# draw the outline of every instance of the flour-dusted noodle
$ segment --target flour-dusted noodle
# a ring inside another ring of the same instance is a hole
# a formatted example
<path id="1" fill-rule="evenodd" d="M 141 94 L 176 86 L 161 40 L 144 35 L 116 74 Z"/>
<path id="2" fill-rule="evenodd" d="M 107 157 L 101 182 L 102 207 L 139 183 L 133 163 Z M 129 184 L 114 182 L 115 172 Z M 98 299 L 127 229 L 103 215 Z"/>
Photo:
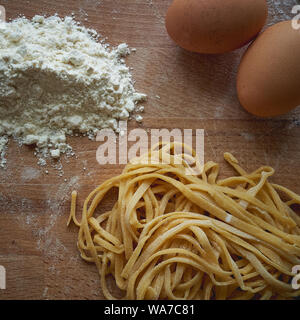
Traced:
<path id="1" fill-rule="evenodd" d="M 300 265 L 300 217 L 290 206 L 300 203 L 300 196 L 286 188 L 267 181 L 275 170 L 265 166 L 249 174 L 242 168 L 232 154 L 226 153 L 224 157 L 240 176 L 218 180 L 219 165 L 210 161 L 201 167 L 194 151 L 187 148 L 190 154 L 186 156 L 181 152 L 176 153 L 178 147 L 183 146 L 177 143 L 159 143 L 147 153 L 135 159 L 125 167 L 121 175 L 108 180 L 91 192 L 84 203 L 81 222 L 77 221 L 75 215 L 76 193 L 72 193 L 72 197 L 70 217 L 79 227 L 78 248 L 84 260 L 95 263 L 100 275 L 103 294 L 109 299 L 116 299 L 109 290 L 106 282 L 108 275 L 112 275 L 118 288 L 123 291 L 125 299 L 282 299 L 300 297 L 300 290 L 293 290 L 291 283 L 293 265 Z M 99 214 L 95 212 L 105 195 L 114 187 L 118 187 L 118 198 L 111 211 Z"/>
<path id="2" fill-rule="evenodd" d="M 80 223 L 77 220 L 75 215 L 76 211 L 77 192 L 77 191 L 73 190 L 71 196 L 71 206 L 70 215 L 67 224 L 68 227 L 71 221 L 73 221 L 74 222 L 76 226 L 80 227 Z"/>

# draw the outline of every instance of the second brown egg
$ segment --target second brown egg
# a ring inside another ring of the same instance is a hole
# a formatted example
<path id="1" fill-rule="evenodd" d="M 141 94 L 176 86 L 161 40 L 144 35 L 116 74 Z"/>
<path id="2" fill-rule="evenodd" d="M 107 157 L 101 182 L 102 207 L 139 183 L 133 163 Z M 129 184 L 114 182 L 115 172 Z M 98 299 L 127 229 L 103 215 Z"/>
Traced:
<path id="1" fill-rule="evenodd" d="M 276 24 L 270 27 L 261 34 L 247 50 L 240 64 L 237 77 L 237 92 L 241 105 L 249 112 L 257 116 L 266 117 L 281 115 L 286 113 L 300 105 L 300 91 L 299 87 L 300 79 L 300 67 L 299 63 L 300 49 L 300 31 L 293 28 L 292 21 L 285 21 Z"/>

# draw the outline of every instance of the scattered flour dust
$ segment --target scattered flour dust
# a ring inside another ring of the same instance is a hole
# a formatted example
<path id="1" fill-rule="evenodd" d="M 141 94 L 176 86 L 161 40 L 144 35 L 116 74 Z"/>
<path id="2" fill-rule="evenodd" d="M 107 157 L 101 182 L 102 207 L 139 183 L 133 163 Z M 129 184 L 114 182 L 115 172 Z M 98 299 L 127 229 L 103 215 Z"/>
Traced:
<path id="1" fill-rule="evenodd" d="M 99 40 L 99 36 L 95 30 L 83 27 L 71 17 L 60 18 L 56 15 L 48 17 L 36 15 L 31 20 L 21 17 L 5 24 L 5 27 L 0 29 L 0 166 L 4 167 L 6 162 L 5 155 L 8 139 L 10 135 L 22 144 L 37 146 L 35 154 L 39 157 L 39 164 L 44 165 L 47 157 L 58 158 L 63 154 L 73 155 L 72 147 L 66 142 L 66 136 L 80 133 L 93 139 L 99 130 L 103 128 L 111 128 L 118 132 L 118 120 L 127 120 L 133 110 L 138 112 L 137 104 L 146 99 L 146 95 L 135 91 L 129 68 L 125 64 L 124 57 L 131 53 L 125 42 L 110 50 L 109 45 Z M 141 115 L 136 119 L 141 122 Z"/>
<path id="2" fill-rule="evenodd" d="M 25 167 L 22 172 L 21 177 L 23 181 L 29 181 L 38 178 L 40 175 L 40 171 L 32 167 Z"/>
<path id="3" fill-rule="evenodd" d="M 2 136 L 1 138 L 0 136 L 0 167 L 5 167 L 6 161 L 5 157 L 7 146 L 8 140 L 6 136 Z"/>

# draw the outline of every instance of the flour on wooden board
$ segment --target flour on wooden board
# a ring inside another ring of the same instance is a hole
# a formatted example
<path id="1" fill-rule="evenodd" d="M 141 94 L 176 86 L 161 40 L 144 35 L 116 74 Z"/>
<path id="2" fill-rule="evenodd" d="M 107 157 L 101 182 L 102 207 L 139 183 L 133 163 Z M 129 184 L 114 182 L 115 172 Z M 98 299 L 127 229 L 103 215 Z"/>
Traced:
<path id="1" fill-rule="evenodd" d="M 43 228 L 38 230 L 37 237 L 38 235 L 37 246 L 38 250 L 42 250 L 47 257 L 54 257 L 58 255 L 58 251 L 66 251 L 67 249 L 63 244 L 52 232 L 52 230 L 55 226 L 59 217 L 62 213 L 61 210 L 64 202 L 68 200 L 68 197 L 71 192 L 71 190 L 75 189 L 79 180 L 79 176 L 73 176 L 67 184 L 61 184 L 55 193 L 53 199 L 52 192 L 48 196 L 47 204 L 50 210 L 50 213 L 46 222 L 46 226 Z M 63 253 L 58 256 L 63 259 Z"/>
<path id="2" fill-rule="evenodd" d="M 268 5 L 268 16 L 269 18 L 267 22 L 267 26 L 269 26 L 281 21 L 285 20 L 289 20 L 293 18 L 294 15 L 293 15 L 291 11 L 294 5 L 299 5 L 299 1 L 297 0 L 269 0 L 267 1 Z"/>
<path id="3" fill-rule="evenodd" d="M 22 181 L 28 181 L 39 178 L 40 174 L 41 174 L 39 170 L 35 168 L 31 167 L 25 167 L 22 172 L 21 175 Z"/>
<path id="4" fill-rule="evenodd" d="M 100 37 L 95 30 L 83 27 L 71 17 L 61 18 L 57 16 L 44 17 L 36 15 L 30 20 L 22 17 L 5 24 L 5 28 L 0 29 L 0 167 L 5 165 L 5 149 L 8 141 L 7 137 L 11 136 L 18 140 L 21 144 L 36 145 L 36 154 L 39 158 L 38 164 L 45 164 L 44 159 L 48 157 L 59 158 L 62 153 L 73 155 L 72 148 L 66 141 L 66 135 L 80 133 L 93 139 L 100 129 L 107 128 L 118 129 L 118 120 L 127 120 L 131 112 L 135 111 L 138 103 L 146 98 L 146 95 L 135 91 L 129 68 L 125 65 L 124 57 L 130 53 L 128 46 L 124 43 L 113 49 L 109 49 L 107 44 L 98 41 Z"/>

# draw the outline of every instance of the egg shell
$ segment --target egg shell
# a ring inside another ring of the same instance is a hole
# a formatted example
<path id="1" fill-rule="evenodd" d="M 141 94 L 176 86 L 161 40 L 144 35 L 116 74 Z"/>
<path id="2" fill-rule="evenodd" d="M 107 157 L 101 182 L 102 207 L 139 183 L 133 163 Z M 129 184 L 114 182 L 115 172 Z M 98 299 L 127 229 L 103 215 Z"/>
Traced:
<path id="1" fill-rule="evenodd" d="M 178 45 L 187 50 L 195 52 L 213 54 L 228 52 L 241 47 L 253 39 L 259 32 L 262 28 L 267 18 L 267 4 L 265 0 L 174 0 L 167 12 L 166 19 L 166 28 L 170 36 Z"/>
<path id="2" fill-rule="evenodd" d="M 292 21 L 284 21 L 270 27 L 259 36 L 247 50 L 242 59 L 239 68 L 237 78 L 237 89 L 238 97 L 242 106 L 249 112 L 258 116 L 265 117 L 281 115 L 300 105 L 300 65 L 299 61 L 300 53 L 300 30 L 295 30 L 292 26 Z"/>

